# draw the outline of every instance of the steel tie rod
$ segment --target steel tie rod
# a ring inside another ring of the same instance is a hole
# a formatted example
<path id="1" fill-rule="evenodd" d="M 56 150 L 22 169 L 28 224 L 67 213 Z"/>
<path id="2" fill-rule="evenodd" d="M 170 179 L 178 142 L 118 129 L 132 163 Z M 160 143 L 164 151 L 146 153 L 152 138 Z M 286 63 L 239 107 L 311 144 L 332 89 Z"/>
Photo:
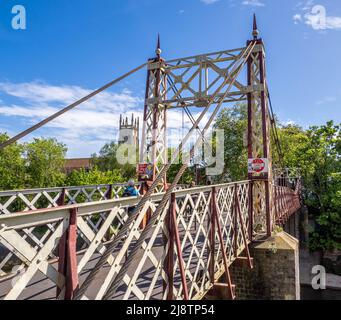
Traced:
<path id="1" fill-rule="evenodd" d="M 173 156 L 172 160 L 163 167 L 158 175 L 147 192 L 142 198 L 136 207 L 131 216 L 126 222 L 121 229 L 114 239 L 90 273 L 85 280 L 81 287 L 76 290 L 74 299 L 80 299 L 91 284 L 94 279 L 99 271 L 103 266 L 106 262 L 107 259 L 112 253 L 117 246 L 120 241 L 120 238 L 129 230 L 132 223 L 136 218 L 138 214 L 142 209 L 161 179 L 163 177 L 179 154 L 182 147 L 191 134 L 196 128 L 198 124 L 202 119 L 208 110 L 210 105 L 213 101 L 215 97 L 219 92 L 223 88 L 227 81 L 225 81 L 216 91 L 213 95 L 211 102 L 205 109 L 193 125 L 190 131 L 183 140 L 178 147 L 176 151 Z M 240 58 L 234 62 L 234 64 L 241 60 L 247 50 L 251 45 L 242 53 Z M 229 74 L 233 75 L 238 69 L 238 66 L 234 71 Z"/>
<path id="2" fill-rule="evenodd" d="M 174 180 L 171 185 L 167 190 L 156 210 L 156 211 L 151 218 L 147 226 L 143 231 L 143 235 L 141 235 L 134 247 L 125 264 L 124 268 L 122 268 L 114 278 L 111 284 L 104 297 L 105 301 L 106 300 L 110 299 L 115 293 L 118 287 L 124 276 L 124 272 L 129 269 L 129 267 L 133 261 L 136 254 L 138 250 L 149 234 L 159 216 L 168 202 L 170 194 L 171 194 L 174 188 L 187 168 L 188 166 L 185 160 L 185 162 L 177 174 Z M 255 45 L 251 43 L 246 49 L 243 55 L 246 54 L 246 57 L 242 58 L 242 62 L 235 71 L 236 73 L 233 78 L 233 80 L 230 84 L 224 95 L 224 99 L 225 98 L 237 77 L 245 64 Z M 203 131 L 204 132 L 209 128 L 211 124 L 219 110 L 224 100 L 222 99 L 221 103 L 216 107 L 205 127 Z M 199 137 L 196 143 L 192 148 L 189 155 L 186 160 L 190 158 L 199 142 L 200 138 Z"/>
<path id="3" fill-rule="evenodd" d="M 38 123 L 6 141 L 0 145 L 0 150 L 15 142 L 24 137 L 60 116 L 65 113 L 71 110 L 77 106 L 83 103 L 112 86 L 127 77 L 145 67 L 150 62 L 147 62 L 126 73 L 103 86 L 84 97 L 75 102 Z"/>

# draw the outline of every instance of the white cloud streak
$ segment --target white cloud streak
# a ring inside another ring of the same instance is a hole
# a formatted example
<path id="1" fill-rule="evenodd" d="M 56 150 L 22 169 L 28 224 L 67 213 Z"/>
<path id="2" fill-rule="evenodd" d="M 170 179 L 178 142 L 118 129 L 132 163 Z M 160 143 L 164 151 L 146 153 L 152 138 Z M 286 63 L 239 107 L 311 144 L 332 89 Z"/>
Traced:
<path id="1" fill-rule="evenodd" d="M 142 121 L 143 113 L 144 99 L 135 95 L 128 90 L 124 90 L 120 93 L 105 92 L 84 103 L 49 123 L 42 129 L 30 135 L 29 140 L 40 135 L 54 137 L 68 145 L 69 149 L 69 156 L 88 156 L 92 153 L 97 151 L 107 142 L 117 139 L 120 113 L 130 119 L 132 113 Z M 92 90 L 77 86 L 55 86 L 42 82 L 35 81 L 23 83 L 0 82 L 0 114 L 3 119 L 19 120 L 26 128 L 51 115 L 67 105 L 90 93 Z M 177 145 L 180 138 L 174 138 L 174 132 L 182 128 L 182 112 L 178 110 L 169 110 L 167 116 L 167 127 L 173 132 L 167 139 Z M 185 114 L 184 121 L 184 127 L 185 131 L 191 127 L 191 123 Z M 202 120 L 202 124 L 208 120 L 207 116 Z M 19 128 L 13 128 L 18 134 Z M 15 103 L 8 102 L 15 98 Z M 0 124 L 3 128 L 6 123 Z M 198 116 L 194 112 L 194 117 Z M 181 131 L 178 136 L 182 135 Z"/>
<path id="2" fill-rule="evenodd" d="M 42 129 L 35 133 L 34 136 L 39 133 L 45 136 L 52 136 L 65 143 L 69 146 L 70 152 L 72 154 L 87 156 L 89 151 L 96 152 L 106 142 L 117 138 L 118 124 L 120 114 L 127 115 L 143 109 L 143 99 L 134 95 L 129 90 L 124 90 L 120 93 L 106 92 L 102 93 L 72 110 L 49 123 Z M 71 103 L 90 93 L 92 90 L 83 88 L 79 86 L 67 86 L 69 85 L 56 86 L 50 85 L 43 82 L 33 81 L 35 82 L 18 83 L 4 82 L 0 83 L 0 92 L 2 99 L 0 102 L 0 115 L 21 121 L 27 127 L 51 115 L 62 108 Z M 9 103 L 10 99 L 15 99 L 15 103 Z"/>
<path id="3" fill-rule="evenodd" d="M 264 7 L 265 5 L 265 3 L 264 3 L 259 0 L 244 0 L 242 3 L 242 5 L 254 6 L 259 7 Z"/>

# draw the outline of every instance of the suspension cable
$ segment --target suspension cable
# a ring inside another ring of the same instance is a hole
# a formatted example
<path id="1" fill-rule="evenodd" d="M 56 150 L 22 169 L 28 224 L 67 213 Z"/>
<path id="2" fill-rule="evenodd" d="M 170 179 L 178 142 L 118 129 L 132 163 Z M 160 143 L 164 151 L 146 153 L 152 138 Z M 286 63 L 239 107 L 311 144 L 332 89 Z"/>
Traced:
<path id="1" fill-rule="evenodd" d="M 193 146 L 186 160 L 178 172 L 171 185 L 167 190 L 158 206 L 141 235 L 134 247 L 131 253 L 125 263 L 125 269 L 121 268 L 120 270 L 112 282 L 110 287 L 104 297 L 104 299 L 110 299 L 116 292 L 118 288 L 120 283 L 123 279 L 125 274 L 125 270 L 128 270 L 135 257 L 146 238 L 150 236 L 151 231 L 164 208 L 169 201 L 169 198 L 175 187 L 188 166 L 188 161 L 194 154 L 195 149 L 199 144 L 201 139 L 199 137 L 196 142 Z M 222 98 L 211 115 L 209 119 L 204 128 L 203 133 L 208 130 L 212 122 L 215 118 L 221 107 L 226 97 L 246 62 L 247 62 L 248 58 L 252 52 L 256 42 L 251 42 L 243 53 L 242 58 L 244 53 L 248 52 L 245 58 L 241 59 L 241 64 L 237 68 L 236 73 L 231 81 Z M 230 79 L 228 76 L 223 85 L 224 87 Z"/>
<path id="2" fill-rule="evenodd" d="M 272 105 L 272 102 L 270 93 L 268 85 L 267 86 L 267 95 L 269 100 L 269 104 L 270 108 L 269 107 L 270 114 L 270 118 L 272 133 L 276 147 L 276 148 L 278 155 L 280 164 L 284 169 L 284 159 L 281 144 L 278 133 L 276 121 Z"/>
<path id="3" fill-rule="evenodd" d="M 192 124 L 193 126 L 195 122 L 195 119 L 189 109 L 187 105 L 182 101 L 181 103 L 182 109 L 182 120 L 183 132 L 184 130 L 184 112 L 185 112 Z M 180 99 L 182 99 L 182 97 L 175 85 L 173 80 L 167 75 L 167 80 L 174 94 L 179 96 Z M 196 128 L 198 130 L 201 135 L 203 143 L 204 145 L 206 142 L 207 146 L 208 144 L 198 124 Z"/>
<path id="4" fill-rule="evenodd" d="M 149 64 L 147 62 L 126 73 L 96 90 L 61 110 L 43 120 L 6 141 L 0 145 L 0 150 L 17 141 L 46 124 L 79 105 L 83 103 L 112 86 L 125 78 L 138 71 Z"/>
<path id="5" fill-rule="evenodd" d="M 171 159 L 167 164 L 163 166 L 158 175 L 148 190 L 138 203 L 131 215 L 115 237 L 89 274 L 83 283 L 82 286 L 77 289 L 75 293 L 75 299 L 80 299 L 83 295 L 105 263 L 120 242 L 122 237 L 128 232 L 132 224 L 146 203 L 153 192 L 172 164 L 178 156 L 184 145 L 190 136 L 209 109 L 210 106 L 213 102 L 216 96 L 229 80 L 231 77 L 227 77 L 223 83 L 218 87 L 207 105 L 177 148 Z M 175 186 L 178 182 L 187 166 L 187 164 L 184 164 L 176 176 L 177 180 L 174 180 L 171 186 L 167 191 L 162 202 L 163 206 L 168 201 L 169 191 L 172 191 Z M 233 62 L 232 65 L 236 65 L 240 61 L 251 46 L 251 43 L 240 55 L 240 57 Z M 150 221 L 155 221 L 157 216 L 155 212 Z M 232 75 L 238 71 L 238 66 L 235 71 L 231 71 L 230 75 Z M 149 222 L 145 230 L 147 232 L 148 228 L 151 224 Z M 239 72 L 235 75 L 235 79 L 241 70 L 239 67 Z M 253 44 L 252 49 L 248 55 L 249 56 L 253 49 L 254 45 Z M 235 81 L 231 81 L 230 88 L 234 82 Z M 221 105 L 224 99 L 221 99 L 220 105 Z M 225 95 L 226 96 L 229 90 L 228 88 Z M 215 116 L 216 112 L 211 115 Z M 121 278 L 121 273 L 120 273 L 118 274 Z M 178 175 L 182 172 L 180 176 Z M 131 255 L 127 258 L 131 257 Z"/>
<path id="6" fill-rule="evenodd" d="M 185 111 L 185 112 L 192 123 L 193 125 L 195 121 L 195 120 L 187 105 L 183 102 L 181 102 L 182 110 Z M 181 100 L 182 98 L 181 94 L 179 94 L 178 90 L 175 86 L 174 82 L 167 74 L 167 80 L 170 85 L 172 90 L 174 93 L 174 94 L 178 95 Z M 196 129 L 202 134 L 201 130 L 199 126 L 198 125 Z M 184 126 L 184 123 L 183 124 Z"/>

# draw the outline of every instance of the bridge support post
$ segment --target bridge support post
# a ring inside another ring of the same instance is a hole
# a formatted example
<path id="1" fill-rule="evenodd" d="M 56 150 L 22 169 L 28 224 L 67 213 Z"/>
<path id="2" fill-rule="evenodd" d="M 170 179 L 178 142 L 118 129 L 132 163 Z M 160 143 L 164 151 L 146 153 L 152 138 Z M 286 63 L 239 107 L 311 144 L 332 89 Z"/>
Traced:
<path id="1" fill-rule="evenodd" d="M 163 282 L 163 286 L 164 292 L 167 291 L 167 295 L 166 300 L 173 300 L 174 298 L 173 290 L 174 282 L 174 229 L 172 221 L 172 211 L 175 210 L 175 198 L 172 194 L 170 204 L 167 215 L 165 219 L 165 226 L 168 233 L 168 239 L 165 235 L 164 238 L 165 244 L 165 248 L 168 242 L 168 250 L 164 262 L 164 270 L 168 280 Z"/>
<path id="2" fill-rule="evenodd" d="M 211 192 L 210 215 L 210 233 L 209 235 L 210 251 L 209 272 L 211 281 L 214 285 L 215 279 L 214 280 L 215 274 L 214 269 L 215 265 L 215 234 L 216 230 L 215 225 L 215 217 L 217 208 L 216 207 L 216 203 L 215 198 L 216 200 L 216 191 L 215 187 L 213 187 Z"/>
<path id="3" fill-rule="evenodd" d="M 140 224 L 140 228 L 143 229 L 145 228 L 149 221 L 152 213 L 150 209 L 148 209 Z M 148 192 L 149 186 L 148 182 L 146 181 L 144 181 L 141 188 L 140 193 L 142 195 L 146 194 Z"/>
<path id="4" fill-rule="evenodd" d="M 113 186 L 111 183 L 108 187 L 108 189 L 105 196 L 106 196 L 106 200 L 108 200 L 112 199 L 113 191 Z"/>
<path id="5" fill-rule="evenodd" d="M 185 267 L 182 252 L 180 237 L 177 223 L 176 210 L 175 201 L 176 203 L 176 198 L 174 193 L 172 193 L 171 198 L 172 204 L 173 202 L 172 210 L 170 211 L 172 220 L 172 225 L 174 233 L 174 238 L 176 246 L 177 253 L 180 272 L 182 285 L 183 287 L 183 294 L 184 300 L 189 300 L 189 296 L 186 277 L 185 271 Z"/>
<path id="6" fill-rule="evenodd" d="M 59 248 L 58 253 L 59 257 L 58 264 L 58 272 L 63 275 L 65 279 L 64 288 L 64 300 L 72 300 L 75 291 L 79 283 L 78 279 L 77 266 L 76 244 L 77 238 L 77 208 L 70 209 L 69 226 L 60 240 Z M 58 289 L 57 292 L 57 298 L 61 298 L 60 295 L 62 291 Z"/>
<path id="7" fill-rule="evenodd" d="M 268 92 L 266 80 L 265 63 L 265 51 L 262 39 L 258 38 L 258 32 L 256 19 L 254 16 L 254 22 L 253 33 L 254 39 L 247 42 L 248 45 L 253 42 L 256 44 L 248 60 L 247 65 L 248 70 L 247 75 L 247 80 L 250 91 L 247 96 L 248 102 L 248 156 L 249 160 L 258 159 L 263 159 L 263 163 L 266 163 L 264 170 L 260 172 L 249 169 L 249 179 L 253 181 L 253 206 L 255 223 L 258 230 L 270 236 L 273 228 L 272 223 L 273 220 L 271 207 L 272 201 L 272 165 L 270 149 L 270 118 L 268 108 Z"/>
<path id="8" fill-rule="evenodd" d="M 249 237 L 250 241 L 253 241 L 254 228 L 253 205 L 253 182 L 252 179 L 249 183 L 248 198 L 248 203 L 249 221 Z"/>
<path id="9" fill-rule="evenodd" d="M 235 215 L 239 217 L 239 223 L 241 230 L 243 241 L 244 243 L 246 256 L 248 263 L 249 268 L 251 269 L 253 268 L 253 264 L 249 249 L 247 237 L 247 232 L 242 215 L 241 211 L 240 204 L 238 197 L 238 184 L 235 184 L 235 206 L 236 210 Z M 236 258 L 238 258 L 237 255 Z"/>
<path id="10" fill-rule="evenodd" d="M 58 263 L 58 273 L 61 275 L 65 276 L 65 267 L 64 269 L 65 261 L 65 254 L 66 238 L 66 234 L 65 232 L 59 241 L 58 250 L 58 258 L 59 256 Z M 66 191 L 64 187 L 61 192 L 57 201 L 58 206 L 63 206 L 65 203 L 65 199 Z M 58 278 L 58 283 L 56 293 L 57 298 L 58 298 L 61 292 L 61 282 Z"/>
<path id="11" fill-rule="evenodd" d="M 156 58 L 150 59 L 151 64 L 148 64 L 148 68 L 144 110 L 143 125 L 140 154 L 140 164 L 153 164 L 153 172 L 148 181 L 154 181 L 164 165 L 168 162 L 168 158 L 166 134 L 166 106 L 161 103 L 161 101 L 165 100 L 167 88 L 167 76 L 164 71 L 164 61 L 161 57 L 160 38 L 158 40 L 156 51 Z M 167 181 L 165 176 L 161 183 L 164 189 L 166 189 Z"/>
<path id="12" fill-rule="evenodd" d="M 66 190 L 65 188 L 62 188 L 62 190 L 60 194 L 57 202 L 58 206 L 63 206 L 65 202 Z"/>
<path id="13" fill-rule="evenodd" d="M 226 284 L 218 283 L 214 283 L 214 285 L 213 290 L 217 287 L 222 287 L 227 288 L 230 300 L 231 299 L 235 299 L 235 287 L 232 283 L 231 277 L 228 264 L 228 260 L 225 247 L 224 242 L 221 225 L 218 215 L 217 208 L 216 199 L 214 196 L 213 201 L 213 205 L 216 209 L 213 212 L 217 227 L 218 236 L 221 248 L 221 249 L 225 271 Z"/>
<path id="14" fill-rule="evenodd" d="M 234 186 L 233 206 L 233 241 L 234 255 L 236 259 L 238 256 L 238 221 L 237 214 L 238 216 L 237 207 L 237 185 Z"/>
<path id="15" fill-rule="evenodd" d="M 108 200 L 112 199 L 113 195 L 113 186 L 111 183 L 108 187 L 108 189 L 105 195 L 106 199 L 107 200 Z M 108 241 L 111 239 L 111 225 L 108 229 L 108 231 L 106 233 L 106 237 Z M 105 220 L 102 222 L 105 223 Z"/>

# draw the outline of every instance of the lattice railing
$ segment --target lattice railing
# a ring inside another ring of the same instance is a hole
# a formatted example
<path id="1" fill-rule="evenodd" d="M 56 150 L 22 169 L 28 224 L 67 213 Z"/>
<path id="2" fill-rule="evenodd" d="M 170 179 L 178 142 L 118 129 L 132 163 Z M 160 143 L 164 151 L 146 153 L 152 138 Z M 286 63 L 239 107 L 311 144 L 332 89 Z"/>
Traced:
<path id="1" fill-rule="evenodd" d="M 153 215 L 163 194 L 153 194 L 124 235 L 120 234 L 120 240 L 117 236 L 139 198 L 125 198 L 99 202 L 78 204 L 0 216 L 0 242 L 16 259 L 11 266 L 11 274 L 0 278 L 0 293 L 3 299 L 66 299 L 71 298 L 77 287 L 85 289 L 81 299 L 182 299 L 186 296 L 191 299 L 201 298 L 225 270 L 223 261 L 225 256 L 229 265 L 245 249 L 245 245 L 250 241 L 248 232 L 250 225 L 248 200 L 249 182 L 188 189 L 174 192 L 170 201 L 151 226 L 141 229 L 141 222 L 146 214 Z M 94 280 L 84 288 L 85 281 L 109 246 L 115 239 L 121 242 L 108 256 L 104 256 L 106 263 L 98 272 Z M 120 271 L 123 276 L 114 291 L 112 285 Z M 136 253 L 132 264 L 126 264 L 132 252 Z"/>
<path id="2" fill-rule="evenodd" d="M 294 214 L 301 206 L 299 189 L 300 191 L 300 182 L 298 182 L 296 186 L 296 191 L 289 188 L 280 186 L 273 186 L 274 198 L 274 204 L 275 220 L 278 225 L 284 225 L 293 213 Z"/>
<path id="3" fill-rule="evenodd" d="M 9 191 L 4 191 L 0 192 L 0 214 L 9 214 L 22 211 L 26 212 L 39 209 L 50 208 L 65 205 L 98 201 L 109 200 L 115 198 L 119 198 L 128 184 L 121 184 L 91 185 L 71 187 L 49 188 L 33 189 Z M 34 243 L 37 248 L 42 248 L 45 239 L 49 237 L 55 230 L 54 224 L 47 224 L 46 229 L 43 234 L 35 232 L 35 228 L 30 228 L 22 230 L 22 237 Z M 0 276 L 12 271 L 13 267 L 18 268 L 18 260 L 12 252 L 0 244 Z M 105 220 L 105 216 L 102 213 L 92 217 L 87 217 L 87 223 L 93 232 L 97 232 L 99 228 Z M 137 183 L 136 187 L 139 191 L 142 185 L 141 183 Z M 55 254 L 51 254 L 49 258 L 55 258 Z"/>
<path id="4" fill-rule="evenodd" d="M 121 197 L 128 183 L 121 183 L 119 184 L 109 184 L 91 185 L 66 187 L 46 188 L 20 190 L 8 191 L 0 191 L 0 214 L 6 214 L 23 211 L 27 211 L 39 209 L 55 207 L 66 204 L 72 204 L 105 200 L 114 199 Z M 142 184 L 140 183 L 136 183 L 135 187 L 140 191 Z"/>

